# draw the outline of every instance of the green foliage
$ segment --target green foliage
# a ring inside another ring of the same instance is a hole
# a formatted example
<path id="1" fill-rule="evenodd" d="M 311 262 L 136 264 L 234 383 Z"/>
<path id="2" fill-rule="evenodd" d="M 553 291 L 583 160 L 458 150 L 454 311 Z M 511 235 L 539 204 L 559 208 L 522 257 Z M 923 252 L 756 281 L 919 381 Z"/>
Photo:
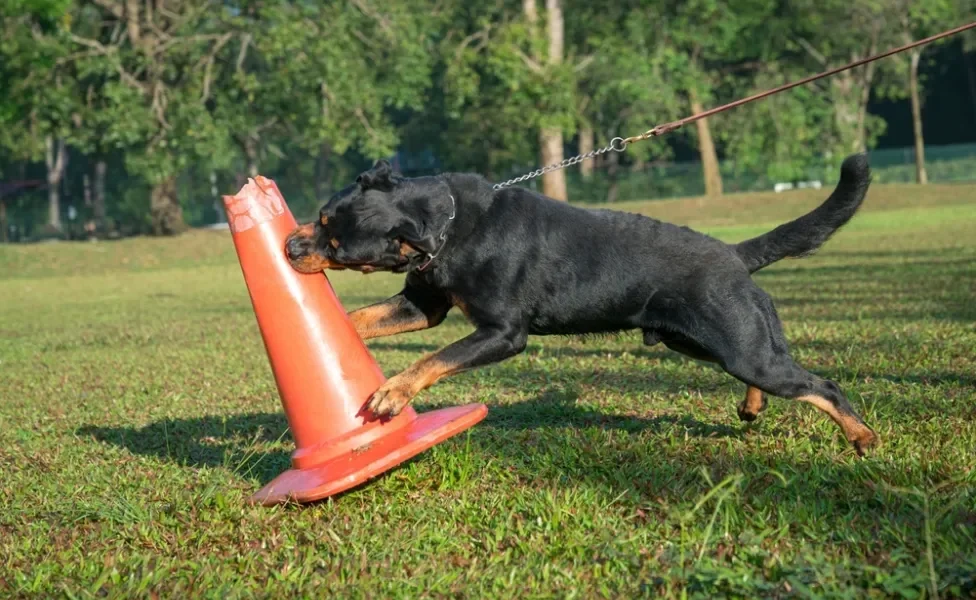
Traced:
<path id="1" fill-rule="evenodd" d="M 295 136 L 301 146 L 310 150 L 326 144 L 339 154 L 352 150 L 375 159 L 392 153 L 400 142 L 389 111 L 419 109 L 422 105 L 432 69 L 431 47 L 425 31 L 429 21 L 422 2 L 388 3 L 382 15 L 365 11 L 356 3 L 300 4 L 278 2 L 262 8 L 262 20 L 253 32 L 255 51 L 261 68 L 241 78 L 239 96 L 231 99 L 230 108 L 245 109 L 256 100 L 267 116 L 280 115 L 289 136 Z"/>
<path id="2" fill-rule="evenodd" d="M 531 164 L 538 160 L 536 133 L 540 128 L 557 128 L 570 135 L 574 130 L 577 73 L 571 50 L 562 64 L 549 64 L 546 55 L 545 33 L 541 23 L 533 27 L 527 23 L 518 6 L 490 5 L 475 6 L 458 2 L 450 5 L 454 11 L 447 20 L 447 31 L 439 45 L 442 64 L 436 81 L 442 100 L 431 105 L 421 118 L 439 119 L 432 114 L 439 106 L 444 108 L 443 156 L 449 166 L 478 165 L 490 172 L 503 172 L 520 163 Z"/>
<path id="3" fill-rule="evenodd" d="M 800 87 L 789 92 L 770 97 L 761 102 L 739 108 L 723 116 L 721 126 L 717 128 L 726 145 L 726 153 L 733 158 L 736 172 L 763 173 L 773 181 L 792 181 L 810 179 L 813 172 L 830 162 L 830 155 L 824 153 L 825 125 L 831 122 L 833 109 L 829 98 L 813 87 Z M 748 94 L 755 93 L 774 87 L 798 76 L 796 72 L 784 73 L 773 64 L 752 77 L 751 86 L 742 91 Z"/>
<path id="4" fill-rule="evenodd" d="M 31 161 L 43 160 L 46 136 L 71 139 L 78 133 L 75 120 L 79 96 L 76 76 L 66 60 L 70 50 L 62 38 L 55 33 L 44 35 L 44 30 L 56 32 L 62 23 L 53 20 L 62 4 L 54 2 L 24 2 L 5 4 L 0 10 L 0 80 L 4 81 L 4 92 L 0 98 L 0 149 L 16 160 Z"/>
<path id="5" fill-rule="evenodd" d="M 191 215 L 212 214 L 211 176 L 220 181 L 220 193 L 232 192 L 252 172 L 287 178 L 296 203 L 311 206 L 376 158 L 400 154 L 415 170 L 472 169 L 496 179 L 538 167 L 539 130 L 556 127 L 564 134 L 567 154 L 576 154 L 579 129 L 594 130 L 597 147 L 689 114 L 692 93 L 708 108 L 814 72 L 962 22 L 972 16 L 973 0 L 937 0 L 922 3 L 903 0 L 800 0 L 783 5 L 769 0 L 622 1 L 607 4 L 562 0 L 565 54 L 559 64 L 549 62 L 545 2 L 537 0 L 538 22 L 530 24 L 519 1 L 470 3 L 459 0 L 408 0 L 329 2 L 179 0 L 149 14 L 142 2 L 133 17 L 120 0 L 11 0 L 0 4 L 0 164 L 42 175 L 46 138 L 65 140 L 75 161 L 69 162 L 66 197 L 81 197 L 80 178 L 69 172 L 100 157 L 119 156 L 110 175 L 132 188 L 123 206 L 108 208 L 139 223 L 136 197 L 157 184 L 181 180 L 179 203 Z M 906 62 L 900 57 L 879 62 L 869 76 L 866 68 L 788 92 L 708 120 L 720 154 L 736 163 L 722 175 L 728 180 L 749 171 L 775 180 L 805 178 L 862 141 L 869 149 L 887 125 L 866 111 L 866 98 L 902 98 L 906 89 Z M 587 200 L 605 197 L 624 169 L 675 157 L 697 144 L 695 127 L 686 127 L 663 138 L 645 141 L 596 165 L 608 177 L 574 182 Z M 686 188 L 686 177 L 648 187 L 666 194 Z"/>
<path id="6" fill-rule="evenodd" d="M 73 0 L 6 0 L 0 8 L 0 17 L 6 18 L 30 16 L 50 22 L 55 21 L 63 17 L 73 4 Z"/>
<path id="7" fill-rule="evenodd" d="M 641 20 L 624 18 L 613 36 L 591 39 L 594 62 L 587 69 L 581 86 L 589 101 L 583 111 L 583 119 L 591 124 L 601 135 L 602 143 L 608 143 L 614 136 L 626 137 L 649 129 L 652 125 L 677 119 L 681 116 L 682 100 L 672 80 L 675 70 L 673 63 L 673 53 Z M 652 139 L 631 147 L 628 151 L 629 156 L 646 160 L 669 157 L 671 151 L 670 140 Z"/>

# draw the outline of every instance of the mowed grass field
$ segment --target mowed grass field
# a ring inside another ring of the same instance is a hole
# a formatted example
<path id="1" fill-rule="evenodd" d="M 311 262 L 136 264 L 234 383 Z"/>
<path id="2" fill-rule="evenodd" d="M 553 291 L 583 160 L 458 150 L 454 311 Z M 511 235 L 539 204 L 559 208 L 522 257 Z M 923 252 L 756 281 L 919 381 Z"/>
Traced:
<path id="1" fill-rule="evenodd" d="M 0 246 L 0 597 L 337 598 L 376 597 L 649 597 L 976 598 L 976 186 L 875 186 L 858 216 L 815 257 L 780 262 L 755 276 L 775 299 L 798 362 L 839 383 L 883 443 L 860 460 L 830 420 L 810 406 L 776 398 L 754 424 L 739 423 L 735 411 L 745 387 L 719 370 L 659 348 L 642 348 L 638 333 L 597 339 L 533 338 L 523 356 L 443 381 L 417 398 L 417 410 L 484 401 L 490 412 L 482 423 L 358 489 L 312 506 L 254 507 L 244 500 L 288 466 L 293 445 L 228 232 L 197 231 L 175 239 L 134 239 L 116 242 Z M 696 227 L 732 242 L 754 235 L 818 205 L 828 190 L 618 205 Z M 472 329 L 454 313 L 440 328 L 367 343 L 388 376 Z M 356 308 L 399 291 L 400 277 L 337 273 L 330 277 L 346 309 Z"/>

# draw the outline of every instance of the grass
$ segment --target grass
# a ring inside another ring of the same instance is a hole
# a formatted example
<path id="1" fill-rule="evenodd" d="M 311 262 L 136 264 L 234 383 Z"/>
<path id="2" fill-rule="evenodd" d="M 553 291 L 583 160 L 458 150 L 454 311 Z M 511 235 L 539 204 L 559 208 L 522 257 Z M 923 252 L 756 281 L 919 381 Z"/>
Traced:
<path id="1" fill-rule="evenodd" d="M 0 596 L 5 597 L 592 597 L 687 597 L 948 598 L 976 595 L 976 187 L 874 186 L 862 213 L 814 258 L 778 263 L 756 277 L 775 298 L 798 362 L 840 383 L 884 445 L 858 460 L 831 422 L 811 407 L 776 398 L 755 424 L 740 424 L 734 413 L 745 387 L 713 368 L 640 343 L 636 333 L 605 339 L 532 339 L 526 353 L 505 363 L 445 380 L 417 398 L 418 411 L 473 401 L 490 405 L 487 420 L 360 488 L 314 506 L 263 508 L 245 505 L 246 497 L 288 466 L 292 444 L 231 241 L 225 232 L 194 232 L 175 240 L 135 239 L 116 242 L 0 247 Z M 822 199 L 822 191 L 631 204 L 622 207 L 697 226 L 725 239 L 738 240 L 806 211 Z M 470 330 L 469 324 L 455 316 L 434 330 L 369 342 L 387 375 Z M 347 309 L 398 291 L 397 277 L 338 273 L 330 278 Z"/>

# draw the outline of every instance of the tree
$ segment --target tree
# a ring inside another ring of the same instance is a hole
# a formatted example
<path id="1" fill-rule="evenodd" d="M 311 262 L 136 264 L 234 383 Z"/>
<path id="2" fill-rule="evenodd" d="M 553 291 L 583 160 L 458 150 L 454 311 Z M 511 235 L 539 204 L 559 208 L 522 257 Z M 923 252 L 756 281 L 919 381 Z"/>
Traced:
<path id="1" fill-rule="evenodd" d="M 954 25 L 957 5 L 951 0 L 926 0 L 926 3 L 906 2 L 902 5 L 900 22 L 904 43 L 933 35 Z M 921 185 L 927 184 L 928 178 L 925 162 L 925 149 L 922 116 L 922 97 L 921 84 L 919 80 L 919 67 L 923 53 L 930 45 L 916 47 L 906 52 L 908 56 L 901 59 L 902 63 L 907 63 L 909 90 L 913 129 L 917 183 Z"/>
<path id="2" fill-rule="evenodd" d="M 798 54 L 795 63 L 811 73 L 866 58 L 904 42 L 898 25 L 891 17 L 899 14 L 901 0 L 796 0 L 780 15 L 791 41 L 789 49 Z M 886 125 L 882 119 L 868 114 L 868 105 L 873 93 L 885 94 L 904 87 L 895 62 L 882 60 L 873 62 L 835 75 L 814 85 L 831 101 L 834 117 L 830 135 L 824 142 L 841 153 L 865 151 L 884 130 Z"/>
<path id="3" fill-rule="evenodd" d="M 97 111 L 89 111 L 89 117 L 98 119 L 103 144 L 125 149 L 126 169 L 146 180 L 151 186 L 149 208 L 151 229 L 157 236 L 181 233 L 185 226 L 176 183 L 177 176 L 190 165 L 204 162 L 228 165 L 231 154 L 224 134 L 213 120 L 207 102 L 213 79 L 212 63 L 233 37 L 222 11 L 206 11 L 208 3 L 202 0 L 185 0 L 168 3 L 165 8 L 135 0 L 93 0 L 78 3 L 73 21 L 67 24 L 61 34 L 73 44 L 78 68 L 87 81 L 99 81 L 88 93 L 98 96 Z"/>
<path id="4" fill-rule="evenodd" d="M 577 76 L 592 63 L 592 58 L 580 54 L 566 34 L 568 26 L 562 18 L 562 2 L 547 0 L 545 14 L 540 13 L 536 0 L 524 0 L 517 11 L 505 4 L 457 4 L 448 22 L 448 30 L 441 47 L 444 64 L 442 73 L 438 75 L 438 88 L 444 95 L 444 109 L 449 127 L 444 139 L 450 150 L 449 164 L 481 165 L 489 171 L 501 170 L 508 171 L 514 166 L 525 170 L 559 162 L 563 159 L 564 136 L 573 134 L 576 126 Z M 557 199 L 568 200 L 564 171 L 558 170 L 543 177 L 543 192 Z M 530 142 L 524 135 L 530 131 L 537 138 Z"/>
<path id="5" fill-rule="evenodd" d="M 98 110 L 105 128 L 103 138 L 126 150 L 126 168 L 150 182 L 150 213 L 153 233 L 174 235 L 185 228 L 176 179 L 182 174 L 230 169 L 241 156 L 246 174 L 254 176 L 267 157 L 284 158 L 284 138 L 297 150 L 333 145 L 340 154 L 351 148 L 375 158 L 391 154 L 397 142 L 389 111 L 418 106 L 429 79 L 429 54 L 423 28 L 423 4 L 412 0 L 384 3 L 381 8 L 366 0 L 343 3 L 296 3 L 278 0 L 215 4 L 207 0 L 174 0 L 164 8 L 131 0 L 91 0 L 79 6 L 79 15 L 94 13 L 95 28 L 74 27 L 64 33 L 79 51 L 78 63 L 90 80 L 100 80 Z"/>
<path id="6" fill-rule="evenodd" d="M 768 57 L 766 46 L 770 39 L 769 23 L 776 7 L 772 0 L 751 0 L 736 2 L 734 6 L 721 0 L 693 0 L 689 2 L 669 2 L 661 7 L 663 24 L 662 29 L 668 32 L 669 62 L 676 86 L 683 90 L 690 114 L 697 114 L 706 110 L 706 104 L 717 99 L 723 70 L 739 65 L 757 62 L 757 57 Z M 704 173 L 706 196 L 721 196 L 723 189 L 717 150 L 708 118 L 695 121 L 695 135 Z M 729 89 L 730 94 L 735 96 L 739 89 Z"/>
<path id="7" fill-rule="evenodd" d="M 833 168 L 831 164 L 824 164 L 825 146 L 828 154 L 832 147 L 834 112 L 829 96 L 814 86 L 808 84 L 735 109 L 723 114 L 717 133 L 725 144 L 726 152 L 737 171 L 763 174 L 773 181 L 796 181 L 826 176 L 819 168 Z M 787 61 L 763 61 L 755 71 L 730 75 L 738 80 L 734 87 L 744 95 L 751 95 L 809 75 Z"/>
<path id="8" fill-rule="evenodd" d="M 266 3 L 261 13 L 263 28 L 255 32 L 253 46 L 256 60 L 264 64 L 263 68 L 249 77 L 254 88 L 243 87 L 250 96 L 260 95 L 266 102 L 263 112 L 252 124 L 256 131 L 269 121 L 279 120 L 290 138 L 306 151 L 316 153 L 321 151 L 323 144 L 339 155 L 351 150 L 374 159 L 393 154 L 400 140 L 393 117 L 394 112 L 420 109 L 425 102 L 434 60 L 432 56 L 438 18 L 428 12 L 426 3 L 420 0 L 402 0 L 380 3 L 363 0 L 323 4 L 299 4 L 281 0 Z"/>
<path id="9" fill-rule="evenodd" d="M 226 87 L 232 105 L 239 109 L 232 131 L 248 132 L 262 160 L 277 160 L 277 165 L 311 184 L 300 192 L 299 197 L 321 198 L 335 179 L 353 177 L 366 163 L 395 154 L 404 143 L 400 125 L 405 114 L 420 112 L 432 99 L 428 94 L 437 57 L 436 47 L 445 18 L 423 0 L 399 0 L 379 3 L 374 0 L 355 0 L 350 2 L 297 4 L 285 1 L 263 3 L 243 69 Z M 312 161 L 300 161 L 292 157 L 312 157 Z M 260 99 L 262 106 L 255 106 L 254 98 Z"/>
<path id="10" fill-rule="evenodd" d="M 530 65 L 539 73 L 545 69 L 556 70 L 563 61 L 565 32 L 562 8 L 560 0 L 546 0 L 545 30 L 546 34 L 545 67 L 542 66 L 542 57 L 540 52 L 536 52 Z M 548 165 L 560 162 L 563 158 L 563 132 L 558 125 L 542 124 L 539 134 L 540 160 L 542 165 Z M 559 200 L 568 200 L 564 170 L 556 170 L 545 173 L 542 177 L 544 194 Z M 536 0 L 523 0 L 523 9 L 530 33 L 533 37 L 540 36 Z M 542 45 L 533 39 L 532 47 L 537 49 Z"/>
<path id="11" fill-rule="evenodd" d="M 59 20 L 69 4 L 65 1 L 49 1 L 23 0 L 0 6 L 0 74 L 9 85 L 3 100 L 3 120 L 0 129 L 0 146 L 5 147 L 13 158 L 31 162 L 41 160 L 45 162 L 48 193 L 48 229 L 51 234 L 59 234 L 62 228 L 60 198 L 60 189 L 67 162 L 67 144 L 77 133 L 77 91 L 74 75 L 67 60 L 68 49 L 58 37 L 47 35 L 59 27 Z"/>
<path id="12" fill-rule="evenodd" d="M 672 74 L 669 68 L 669 50 L 665 42 L 646 27 L 643 20 L 636 18 L 632 7 L 618 5 L 597 7 L 602 15 L 586 15 L 581 24 L 588 25 L 587 56 L 592 57 L 592 63 L 581 75 L 578 84 L 580 134 L 579 151 L 583 154 L 594 146 L 591 136 L 599 138 L 601 147 L 606 147 L 616 137 L 625 137 L 647 130 L 653 125 L 677 119 L 682 100 L 671 82 Z M 670 139 L 653 138 L 628 147 L 627 155 L 639 163 L 671 156 Z M 616 201 L 621 155 L 615 151 L 603 155 L 610 181 L 605 201 Z"/>

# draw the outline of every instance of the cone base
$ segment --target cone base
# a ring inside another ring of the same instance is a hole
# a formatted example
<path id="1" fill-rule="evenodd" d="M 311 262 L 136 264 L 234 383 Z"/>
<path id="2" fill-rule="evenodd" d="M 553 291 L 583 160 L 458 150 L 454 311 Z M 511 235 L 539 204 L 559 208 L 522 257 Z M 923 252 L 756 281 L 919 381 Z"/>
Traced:
<path id="1" fill-rule="evenodd" d="M 322 499 L 349 489 L 388 470 L 427 449 L 475 425 L 487 415 L 487 407 L 483 404 L 472 404 L 421 413 L 408 424 L 376 440 L 365 449 L 353 449 L 320 465 L 304 469 L 291 469 L 282 473 L 250 498 L 251 503 L 267 506 L 287 502 L 304 503 Z"/>

